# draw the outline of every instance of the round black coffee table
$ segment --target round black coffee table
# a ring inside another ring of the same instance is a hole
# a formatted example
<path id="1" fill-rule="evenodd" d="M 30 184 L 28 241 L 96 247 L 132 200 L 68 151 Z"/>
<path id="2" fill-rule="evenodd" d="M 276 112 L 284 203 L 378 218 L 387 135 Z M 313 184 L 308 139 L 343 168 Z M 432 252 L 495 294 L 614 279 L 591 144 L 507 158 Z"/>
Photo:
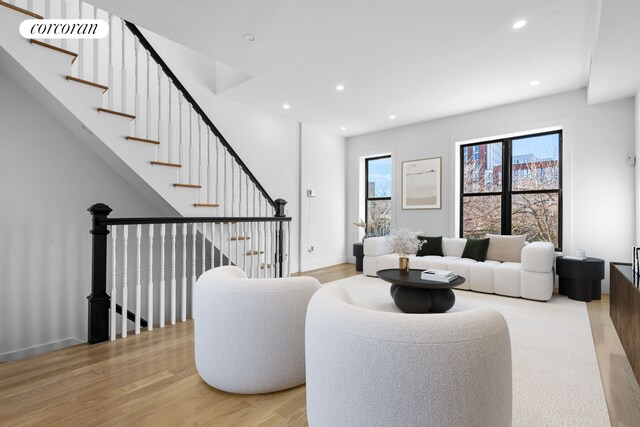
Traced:
<path id="1" fill-rule="evenodd" d="M 406 313 L 442 313 L 447 311 L 455 304 L 455 296 L 451 288 L 455 287 L 465 282 L 465 278 L 459 276 L 453 281 L 449 283 L 444 283 L 420 279 L 423 270 L 414 269 L 410 269 L 408 274 L 400 274 L 400 269 L 386 269 L 377 271 L 378 277 L 388 282 L 392 283 L 390 290 L 391 295 L 395 303 L 399 309 Z"/>

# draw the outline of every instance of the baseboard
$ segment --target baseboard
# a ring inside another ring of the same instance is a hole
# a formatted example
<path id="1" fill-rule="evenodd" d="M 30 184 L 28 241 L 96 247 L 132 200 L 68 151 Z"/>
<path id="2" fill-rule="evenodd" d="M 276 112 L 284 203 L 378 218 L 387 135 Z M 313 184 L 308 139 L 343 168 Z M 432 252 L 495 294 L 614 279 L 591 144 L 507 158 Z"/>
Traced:
<path id="1" fill-rule="evenodd" d="M 301 271 L 304 272 L 314 270 L 331 266 L 339 264 L 342 264 L 346 262 L 345 257 L 337 257 L 335 258 L 321 260 L 310 262 L 303 262 L 301 266 Z"/>
<path id="2" fill-rule="evenodd" d="M 356 262 L 355 257 L 353 256 L 347 256 L 346 262 L 351 264 L 355 264 Z"/>
<path id="3" fill-rule="evenodd" d="M 40 354 L 84 343 L 76 338 L 67 338 L 62 340 L 17 350 L 1 354 L 0 355 L 0 362 L 8 362 L 22 359 L 35 356 Z"/>

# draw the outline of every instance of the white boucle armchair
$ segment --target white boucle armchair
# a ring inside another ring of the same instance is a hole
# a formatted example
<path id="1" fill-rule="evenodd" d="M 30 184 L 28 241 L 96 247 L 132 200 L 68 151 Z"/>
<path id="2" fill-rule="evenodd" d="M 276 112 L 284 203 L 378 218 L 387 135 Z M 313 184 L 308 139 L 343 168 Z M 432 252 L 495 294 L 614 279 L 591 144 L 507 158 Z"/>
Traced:
<path id="1" fill-rule="evenodd" d="M 307 415 L 310 427 L 375 426 L 512 426 L 512 368 L 510 338 L 507 325 L 501 314 L 489 308 L 478 308 L 456 313 L 432 314 L 412 314 L 385 312 L 354 305 L 348 291 L 337 285 L 326 285 L 314 295 L 309 305 L 306 324 Z"/>
<path id="2" fill-rule="evenodd" d="M 209 270 L 200 276 L 195 286 L 193 300 L 195 359 L 197 371 L 204 381 L 215 388 L 232 393 L 253 394 L 273 392 L 297 386 L 305 382 L 304 324 L 308 303 L 321 284 L 313 277 L 249 279 L 241 268 L 233 266 L 224 266 Z"/>

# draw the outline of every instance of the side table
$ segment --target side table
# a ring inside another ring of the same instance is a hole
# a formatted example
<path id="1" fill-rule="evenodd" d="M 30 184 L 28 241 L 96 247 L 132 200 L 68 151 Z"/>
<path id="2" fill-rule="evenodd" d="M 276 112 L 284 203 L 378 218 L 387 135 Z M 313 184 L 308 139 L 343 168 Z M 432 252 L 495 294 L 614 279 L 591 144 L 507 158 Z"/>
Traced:
<path id="1" fill-rule="evenodd" d="M 583 260 L 573 259 L 568 259 L 561 256 L 556 258 L 556 268 L 559 279 L 559 293 L 568 296 L 570 299 L 587 302 L 601 299 L 601 280 L 604 279 L 604 260 L 596 258 L 589 257 Z"/>
<path id="2" fill-rule="evenodd" d="M 354 243 L 353 246 L 353 256 L 355 257 L 356 263 L 356 271 L 361 272 L 363 271 L 363 259 L 364 255 L 363 248 L 363 243 L 361 242 L 359 243 Z"/>

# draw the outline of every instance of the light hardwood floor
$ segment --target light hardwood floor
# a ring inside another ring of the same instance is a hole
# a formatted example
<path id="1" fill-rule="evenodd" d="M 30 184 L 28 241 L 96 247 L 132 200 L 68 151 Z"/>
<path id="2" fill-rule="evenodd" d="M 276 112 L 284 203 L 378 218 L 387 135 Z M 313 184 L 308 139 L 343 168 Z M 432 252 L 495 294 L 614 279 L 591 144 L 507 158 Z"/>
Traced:
<path id="1" fill-rule="evenodd" d="M 24 360 L 0 365 L 0 426 L 33 425 L 53 425 L 76 426 L 99 425 L 158 426 L 193 425 L 291 426 L 306 425 L 305 386 L 266 395 L 235 395 L 213 389 L 200 380 L 193 361 L 193 322 L 187 322 L 95 346 L 80 345 Z M 610 415 L 614 426 L 640 426 L 640 392 L 608 315 L 608 300 L 606 296 L 601 301 L 589 303 L 588 310 Z M 357 274 L 352 263 L 306 272 L 324 283 Z"/>

